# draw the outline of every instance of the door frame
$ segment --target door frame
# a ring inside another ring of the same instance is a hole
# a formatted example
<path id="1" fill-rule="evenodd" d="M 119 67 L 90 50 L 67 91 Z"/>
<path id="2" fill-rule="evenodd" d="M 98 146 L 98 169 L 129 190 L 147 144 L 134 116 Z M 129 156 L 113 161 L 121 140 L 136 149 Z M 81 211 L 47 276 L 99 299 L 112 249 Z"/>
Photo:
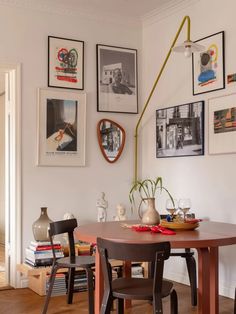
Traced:
<path id="1" fill-rule="evenodd" d="M 22 234 L 21 233 L 21 64 L 12 64 L 0 62 L 0 71 L 6 73 L 5 100 L 5 244 L 6 268 L 7 278 L 9 285 L 15 288 L 20 287 L 20 276 L 16 269 L 16 265 L 21 263 Z"/>

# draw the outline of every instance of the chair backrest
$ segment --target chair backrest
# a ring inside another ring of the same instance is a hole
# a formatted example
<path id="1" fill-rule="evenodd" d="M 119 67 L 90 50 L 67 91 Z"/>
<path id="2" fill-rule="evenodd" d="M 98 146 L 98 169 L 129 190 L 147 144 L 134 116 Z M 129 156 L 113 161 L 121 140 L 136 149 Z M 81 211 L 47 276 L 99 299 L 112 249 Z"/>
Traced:
<path id="1" fill-rule="evenodd" d="M 170 242 L 150 243 L 141 244 L 131 243 L 121 243 L 104 239 L 99 237 L 97 240 L 97 248 L 100 254 L 103 272 L 104 276 L 104 280 L 106 289 L 112 291 L 112 277 L 111 266 L 108 259 L 116 259 L 126 261 L 155 262 L 154 263 L 153 289 L 154 293 L 161 293 L 164 265 L 164 260 L 168 259 L 170 255 Z"/>
<path id="2" fill-rule="evenodd" d="M 75 252 L 74 237 L 73 233 L 78 224 L 77 225 L 77 220 L 73 218 L 74 219 L 63 220 L 50 223 L 49 235 L 53 250 L 53 255 L 55 260 L 56 258 L 56 256 L 54 248 L 53 237 L 56 235 L 67 233 L 68 234 L 69 248 L 69 256 L 71 257 L 75 257 Z"/>

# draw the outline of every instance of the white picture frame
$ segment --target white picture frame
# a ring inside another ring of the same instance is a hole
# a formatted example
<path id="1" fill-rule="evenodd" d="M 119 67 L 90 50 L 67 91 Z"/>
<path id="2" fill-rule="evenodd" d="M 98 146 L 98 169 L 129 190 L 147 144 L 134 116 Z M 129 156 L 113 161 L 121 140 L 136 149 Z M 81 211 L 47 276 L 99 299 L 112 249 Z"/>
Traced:
<path id="1" fill-rule="evenodd" d="M 37 166 L 85 166 L 85 147 L 86 125 L 86 94 L 75 92 L 44 88 L 38 88 L 38 143 Z"/>
<path id="2" fill-rule="evenodd" d="M 209 99 L 209 154 L 221 154 L 236 153 L 236 93 L 226 95 Z"/>

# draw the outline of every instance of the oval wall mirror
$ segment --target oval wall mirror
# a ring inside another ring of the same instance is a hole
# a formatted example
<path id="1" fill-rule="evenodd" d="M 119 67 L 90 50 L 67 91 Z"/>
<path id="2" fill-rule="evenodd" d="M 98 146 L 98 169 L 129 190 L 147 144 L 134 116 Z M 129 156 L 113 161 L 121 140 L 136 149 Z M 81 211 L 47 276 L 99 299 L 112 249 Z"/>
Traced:
<path id="1" fill-rule="evenodd" d="M 117 123 L 111 120 L 107 119 L 103 119 L 98 122 L 97 129 L 98 140 L 101 151 L 104 157 L 108 162 L 113 163 L 118 160 L 122 152 L 125 142 L 125 130 Z"/>

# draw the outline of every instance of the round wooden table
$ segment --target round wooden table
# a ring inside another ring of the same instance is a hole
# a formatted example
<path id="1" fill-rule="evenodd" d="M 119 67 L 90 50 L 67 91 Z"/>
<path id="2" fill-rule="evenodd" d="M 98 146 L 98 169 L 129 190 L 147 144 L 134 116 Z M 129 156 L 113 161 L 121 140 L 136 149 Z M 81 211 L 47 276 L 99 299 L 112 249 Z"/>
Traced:
<path id="1" fill-rule="evenodd" d="M 219 314 L 218 286 L 218 251 L 220 246 L 224 246 L 236 244 L 236 225 L 232 224 L 206 221 L 200 223 L 200 225 L 196 230 L 176 231 L 176 235 L 163 235 L 158 233 L 142 232 L 137 232 L 123 226 L 123 222 L 116 222 L 93 223 L 84 225 L 77 228 L 75 232 L 75 237 L 80 240 L 88 242 L 96 243 L 97 237 L 101 237 L 115 241 L 122 242 L 143 243 L 169 241 L 172 248 L 196 248 L 198 252 L 198 314 Z M 97 252 L 96 257 L 96 267 L 95 274 L 96 278 L 95 295 L 95 314 L 99 314 L 100 306 L 102 300 L 103 288 L 103 279 L 99 254 Z M 124 223 L 131 224 L 139 223 L 136 221 L 127 221 Z"/>

